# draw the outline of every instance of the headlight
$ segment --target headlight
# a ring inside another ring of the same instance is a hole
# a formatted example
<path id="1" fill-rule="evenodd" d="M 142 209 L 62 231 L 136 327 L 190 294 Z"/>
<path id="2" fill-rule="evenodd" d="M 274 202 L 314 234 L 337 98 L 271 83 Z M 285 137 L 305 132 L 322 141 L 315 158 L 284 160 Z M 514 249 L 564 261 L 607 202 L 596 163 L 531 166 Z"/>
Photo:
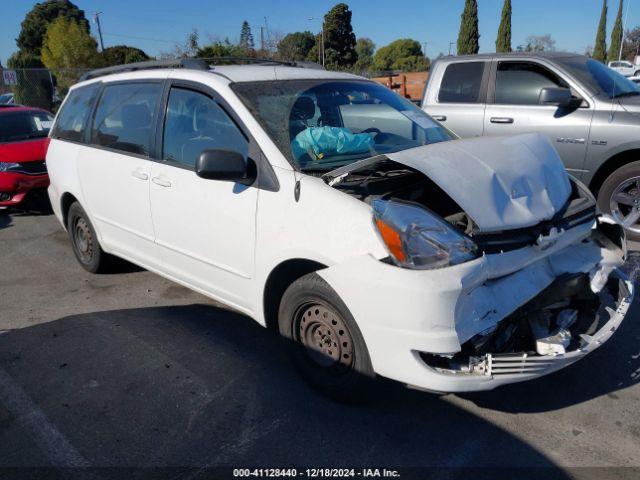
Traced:
<path id="1" fill-rule="evenodd" d="M 453 226 L 422 207 L 404 202 L 389 200 L 374 200 L 373 204 L 375 224 L 393 259 L 399 266 L 416 269 L 435 269 L 462 263 L 477 257 L 477 247 L 472 240 L 456 230 Z"/>
<path id="2" fill-rule="evenodd" d="M 0 172 L 4 172 L 14 170 L 20 168 L 20 163 L 8 162 L 0 162 Z"/>

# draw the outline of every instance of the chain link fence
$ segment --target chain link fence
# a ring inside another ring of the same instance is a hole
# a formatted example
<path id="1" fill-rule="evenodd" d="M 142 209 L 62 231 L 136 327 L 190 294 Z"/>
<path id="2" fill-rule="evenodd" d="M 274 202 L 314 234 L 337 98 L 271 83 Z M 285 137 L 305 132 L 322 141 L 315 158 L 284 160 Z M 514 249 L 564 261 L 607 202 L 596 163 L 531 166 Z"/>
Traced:
<path id="1" fill-rule="evenodd" d="M 50 111 L 55 112 L 66 95 L 69 86 L 78 81 L 81 76 L 89 70 L 83 69 L 65 69 L 54 72 L 44 68 L 27 68 L 23 69 L 0 69 L 0 103 L 12 103 L 41 108 Z"/>

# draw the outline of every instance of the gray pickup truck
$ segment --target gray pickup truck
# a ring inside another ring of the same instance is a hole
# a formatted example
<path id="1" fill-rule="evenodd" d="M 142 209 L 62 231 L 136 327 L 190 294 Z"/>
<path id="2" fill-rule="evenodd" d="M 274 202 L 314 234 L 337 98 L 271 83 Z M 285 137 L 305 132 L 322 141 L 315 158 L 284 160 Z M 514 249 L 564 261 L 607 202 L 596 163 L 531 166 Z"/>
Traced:
<path id="1" fill-rule="evenodd" d="M 514 134 L 526 132 L 540 132 L 548 135 L 571 173 L 588 185 L 597 198 L 599 207 L 603 212 L 609 213 L 626 228 L 629 238 L 640 240 L 640 91 L 638 86 L 601 63 L 584 56 L 568 53 L 546 53 L 530 54 L 514 53 L 448 57 L 439 58 L 433 65 L 423 98 L 422 108 L 435 119 L 462 137 Z"/>

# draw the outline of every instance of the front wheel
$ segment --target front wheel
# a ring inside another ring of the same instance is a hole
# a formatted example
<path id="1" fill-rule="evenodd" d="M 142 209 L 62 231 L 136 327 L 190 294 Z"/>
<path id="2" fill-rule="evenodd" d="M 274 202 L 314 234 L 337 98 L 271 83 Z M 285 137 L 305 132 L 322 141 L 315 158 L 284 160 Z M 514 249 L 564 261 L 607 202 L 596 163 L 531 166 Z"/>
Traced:
<path id="1" fill-rule="evenodd" d="M 279 310 L 279 330 L 281 335 L 290 341 L 289 349 L 295 366 L 306 380 L 314 387 L 336 400 L 351 403 L 366 401 L 371 397 L 374 374 L 366 345 L 354 319 L 344 303 L 332 288 L 317 274 L 313 273 L 296 280 L 284 293 Z"/>
<path id="2" fill-rule="evenodd" d="M 609 213 L 613 218 L 625 228 L 628 239 L 636 241 L 640 240 L 640 160 L 626 165 L 613 172 L 603 183 L 598 194 L 598 206 L 601 211 L 605 213 Z"/>

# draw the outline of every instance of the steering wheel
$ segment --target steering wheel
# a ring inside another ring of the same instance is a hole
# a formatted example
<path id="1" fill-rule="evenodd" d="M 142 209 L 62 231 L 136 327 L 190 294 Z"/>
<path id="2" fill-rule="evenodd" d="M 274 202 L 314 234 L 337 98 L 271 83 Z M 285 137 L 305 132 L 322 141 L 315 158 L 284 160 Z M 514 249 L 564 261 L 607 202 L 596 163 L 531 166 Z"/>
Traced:
<path id="1" fill-rule="evenodd" d="M 381 133 L 380 129 L 379 129 L 375 127 L 371 127 L 362 131 L 361 133 L 375 133 L 376 135 Z"/>

